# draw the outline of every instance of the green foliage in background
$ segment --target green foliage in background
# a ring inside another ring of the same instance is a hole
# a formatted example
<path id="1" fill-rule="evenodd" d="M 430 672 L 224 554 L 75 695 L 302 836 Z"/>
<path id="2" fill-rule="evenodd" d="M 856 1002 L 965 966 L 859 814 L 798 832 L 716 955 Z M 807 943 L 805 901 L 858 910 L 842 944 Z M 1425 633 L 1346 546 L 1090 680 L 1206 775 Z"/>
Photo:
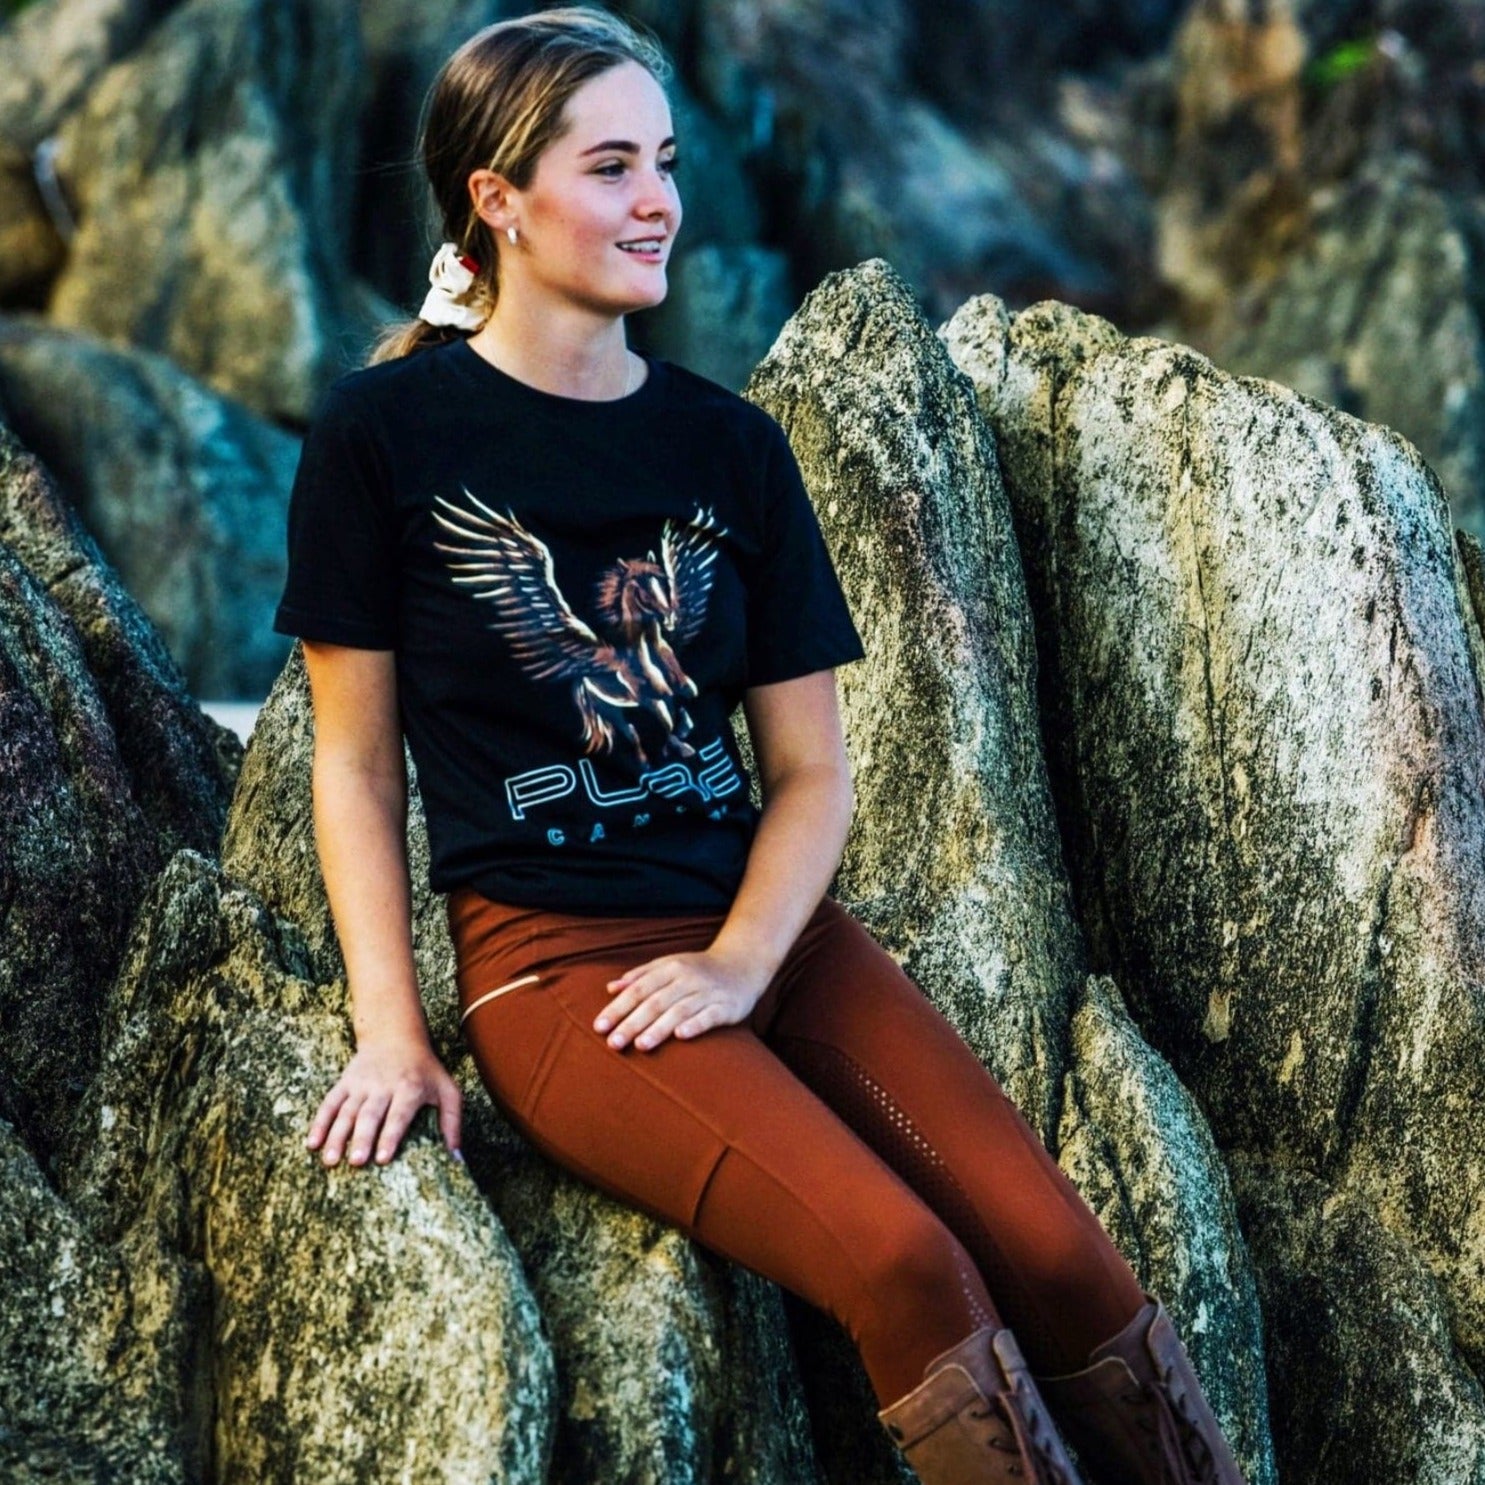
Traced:
<path id="1" fill-rule="evenodd" d="M 1311 60 L 1304 70 L 1303 82 L 1318 90 L 1325 90 L 1367 66 L 1377 54 L 1378 44 L 1375 35 L 1342 42 Z"/>
<path id="2" fill-rule="evenodd" d="M 0 0 L 0 24 L 2 24 L 28 5 L 37 3 L 37 0 Z"/>

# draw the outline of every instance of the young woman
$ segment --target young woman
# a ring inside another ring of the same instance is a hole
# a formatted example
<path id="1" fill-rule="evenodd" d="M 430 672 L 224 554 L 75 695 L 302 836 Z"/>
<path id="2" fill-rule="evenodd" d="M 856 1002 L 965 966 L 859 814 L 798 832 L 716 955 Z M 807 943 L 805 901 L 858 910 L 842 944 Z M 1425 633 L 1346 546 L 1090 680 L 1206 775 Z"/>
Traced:
<path id="1" fill-rule="evenodd" d="M 445 233 L 419 320 L 386 335 L 366 366 L 331 385 L 308 431 L 291 500 L 289 578 L 274 628 L 302 638 L 315 715 L 313 794 L 318 851 L 351 989 L 357 1052 L 316 1113 L 306 1141 L 327 1164 L 390 1160 L 417 1109 L 436 1103 L 446 1144 L 458 1155 L 461 1095 L 431 1048 L 413 970 L 402 736 L 407 736 L 428 818 L 432 889 L 447 894 L 464 1034 L 490 1095 L 529 1141 L 567 1169 L 831 1312 L 856 1341 L 888 1431 L 926 1482 L 1075 1480 L 1047 1406 L 1104 1480 L 1171 1483 L 1241 1479 L 1170 1323 L 998 1085 L 914 982 L 826 892 L 839 863 L 853 801 L 832 669 L 864 654 L 782 428 L 758 407 L 680 366 L 627 349 L 624 316 L 665 298 L 667 261 L 682 219 L 665 57 L 614 15 L 579 5 L 486 27 L 449 58 L 430 92 L 420 146 Z M 756 810 L 727 719 L 742 703 L 766 802 Z"/>

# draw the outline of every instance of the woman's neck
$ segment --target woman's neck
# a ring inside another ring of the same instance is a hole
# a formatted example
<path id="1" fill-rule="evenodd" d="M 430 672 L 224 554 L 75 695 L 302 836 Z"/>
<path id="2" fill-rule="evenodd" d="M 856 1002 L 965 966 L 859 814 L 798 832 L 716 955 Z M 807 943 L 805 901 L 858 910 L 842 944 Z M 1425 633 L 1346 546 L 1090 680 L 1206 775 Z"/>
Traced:
<path id="1" fill-rule="evenodd" d="M 609 400 L 625 396 L 644 379 L 644 361 L 627 348 L 622 320 L 598 334 L 564 337 L 547 325 L 539 331 L 501 319 L 498 313 L 468 339 L 472 349 L 510 376 L 538 389 L 557 395 L 586 400 Z"/>

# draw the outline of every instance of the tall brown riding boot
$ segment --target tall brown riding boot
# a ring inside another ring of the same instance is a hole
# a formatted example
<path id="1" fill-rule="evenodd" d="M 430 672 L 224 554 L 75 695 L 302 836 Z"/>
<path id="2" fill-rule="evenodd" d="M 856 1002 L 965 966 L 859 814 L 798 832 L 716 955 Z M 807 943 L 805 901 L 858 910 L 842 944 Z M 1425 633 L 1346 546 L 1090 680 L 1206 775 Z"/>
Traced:
<path id="1" fill-rule="evenodd" d="M 1036 1378 L 1050 1408 L 1084 1463 L 1106 1485 L 1245 1485 L 1238 1466 L 1207 1402 L 1187 1354 L 1162 1303 L 1146 1293 L 1147 1303 L 1122 1331 L 1090 1352 L 1090 1367 L 1070 1375 Z"/>
<path id="2" fill-rule="evenodd" d="M 923 1383 L 877 1415 L 924 1485 L 995 1485 L 1016 1480 L 1022 1485 L 1083 1485 L 1065 1452 L 1011 1330 L 987 1325 L 927 1363 Z"/>

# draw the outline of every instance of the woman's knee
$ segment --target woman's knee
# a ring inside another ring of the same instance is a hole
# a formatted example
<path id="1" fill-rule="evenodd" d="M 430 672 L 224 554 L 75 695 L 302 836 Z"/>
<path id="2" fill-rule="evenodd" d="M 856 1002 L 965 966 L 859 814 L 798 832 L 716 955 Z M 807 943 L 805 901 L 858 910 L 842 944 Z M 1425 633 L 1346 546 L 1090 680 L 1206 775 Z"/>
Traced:
<path id="1" fill-rule="evenodd" d="M 1056 1296 L 1065 1307 L 1076 1309 L 1082 1303 L 1095 1303 L 1108 1281 L 1107 1257 L 1114 1252 L 1111 1241 L 1092 1212 L 1079 1204 L 1058 1200 L 1045 1206 L 1036 1224 L 1023 1230 L 1011 1259 L 1020 1271 L 1022 1279 L 1044 1297 Z"/>
<path id="2" fill-rule="evenodd" d="M 967 1256 L 955 1234 L 922 1202 L 916 1199 L 896 1204 L 892 1210 L 879 1214 L 870 1251 L 858 1256 L 857 1268 L 875 1293 L 889 1291 L 911 1304 L 936 1305 L 945 1294 L 958 1296 L 962 1288 L 962 1272 Z"/>

